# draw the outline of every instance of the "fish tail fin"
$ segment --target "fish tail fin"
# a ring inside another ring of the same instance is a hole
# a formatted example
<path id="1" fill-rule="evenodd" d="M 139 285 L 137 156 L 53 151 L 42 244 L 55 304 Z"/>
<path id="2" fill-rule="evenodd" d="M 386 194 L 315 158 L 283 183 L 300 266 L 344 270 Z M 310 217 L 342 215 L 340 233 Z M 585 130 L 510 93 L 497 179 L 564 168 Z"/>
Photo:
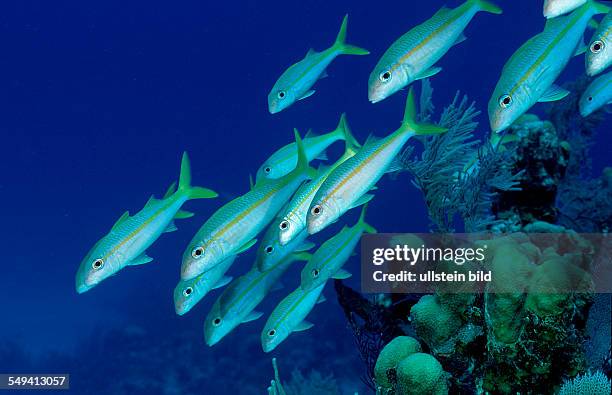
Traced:
<path id="1" fill-rule="evenodd" d="M 366 233 L 370 233 L 372 234 L 377 233 L 377 230 L 373 227 L 365 222 L 365 217 L 367 209 L 368 203 L 367 203 L 363 205 L 358 222 L 358 225 L 362 227 Z"/>
<path id="2" fill-rule="evenodd" d="M 318 171 L 309 165 L 309 160 L 307 156 L 303 142 L 299 134 L 298 130 L 294 128 L 294 133 L 297 151 L 297 158 L 298 158 L 296 167 L 294 170 L 295 173 L 304 173 L 307 177 L 311 179 L 315 177 Z"/>
<path id="3" fill-rule="evenodd" d="M 178 187 L 177 192 L 183 193 L 187 195 L 189 199 L 195 199 L 214 198 L 218 196 L 218 194 L 210 189 L 199 187 L 191 187 L 191 176 L 190 163 L 189 158 L 186 152 L 184 152 L 182 157 L 180 175 Z"/>
<path id="4" fill-rule="evenodd" d="M 468 0 L 472 3 L 478 7 L 480 11 L 489 12 L 489 13 L 498 14 L 502 14 L 503 10 L 495 4 L 490 1 L 486 0 Z"/>
<path id="5" fill-rule="evenodd" d="M 337 129 L 341 134 L 342 138 L 345 142 L 345 149 L 344 156 L 353 156 L 361 146 L 352 133 L 350 126 L 347 120 L 346 113 L 342 113 L 339 122 Z"/>
<path id="6" fill-rule="evenodd" d="M 369 51 L 363 48 L 362 48 L 348 44 L 346 44 L 346 32 L 348 20 L 348 14 L 346 14 L 343 19 L 339 32 L 337 36 L 334 44 L 334 48 L 338 49 L 342 54 L 351 55 L 368 55 Z"/>
<path id="7" fill-rule="evenodd" d="M 605 14 L 609 13 L 612 8 L 611 9 L 611 4 L 609 1 L 605 1 L 601 2 L 593 0 L 589 0 L 590 5 L 594 8 L 595 15 L 600 14 Z"/>
<path id="8" fill-rule="evenodd" d="M 408 94 L 404 116 L 400 130 L 405 131 L 410 131 L 417 135 L 428 135 L 445 133 L 449 129 L 433 124 L 417 123 L 416 118 L 417 114 L 413 87 L 411 87 Z"/>

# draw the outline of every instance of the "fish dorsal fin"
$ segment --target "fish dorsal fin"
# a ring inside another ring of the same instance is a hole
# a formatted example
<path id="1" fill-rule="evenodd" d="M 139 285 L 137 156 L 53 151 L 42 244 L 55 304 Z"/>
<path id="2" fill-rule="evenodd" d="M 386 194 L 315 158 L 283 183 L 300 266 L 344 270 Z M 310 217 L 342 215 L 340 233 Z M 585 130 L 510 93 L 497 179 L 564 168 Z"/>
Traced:
<path id="1" fill-rule="evenodd" d="M 125 211 L 115 223 L 112 228 L 111 230 L 114 230 L 119 226 L 126 220 L 130 217 L 129 212 L 130 211 Z"/>
<path id="2" fill-rule="evenodd" d="M 304 137 L 304 139 L 317 137 L 318 135 L 314 132 L 313 132 L 312 128 L 308 130 Z"/>
<path id="3" fill-rule="evenodd" d="M 313 327 L 315 325 L 310 322 L 305 320 L 299 323 L 294 327 L 293 332 L 299 332 L 307 330 Z"/>
<path id="4" fill-rule="evenodd" d="M 570 92 L 562 87 L 552 84 L 544 93 L 539 99 L 538 102 L 548 102 L 557 101 L 562 99 L 566 97 Z"/>
<path id="5" fill-rule="evenodd" d="M 173 182 L 169 187 L 163 197 L 165 199 L 171 196 L 176 190 L 176 182 Z"/>
<path id="6" fill-rule="evenodd" d="M 158 201 L 159 200 L 155 198 L 154 195 L 151 195 L 151 196 L 148 200 L 145 205 L 145 207 L 147 207 L 154 203 Z"/>
<path id="7" fill-rule="evenodd" d="M 305 59 L 317 53 L 313 48 L 309 48 L 304 58 Z"/>
<path id="8" fill-rule="evenodd" d="M 246 316 L 242 322 L 243 323 L 245 323 L 259 319 L 263 314 L 263 312 L 253 311 Z"/>
<path id="9" fill-rule="evenodd" d="M 432 18 L 436 17 L 440 17 L 446 14 L 451 10 L 449 7 L 445 6 L 443 6 L 434 14 Z"/>
<path id="10" fill-rule="evenodd" d="M 363 147 L 364 147 L 368 145 L 373 144 L 381 140 L 382 139 L 372 134 L 370 134 L 367 138 L 363 145 Z"/>
<path id="11" fill-rule="evenodd" d="M 315 159 L 322 161 L 327 161 L 329 159 L 326 151 L 325 150 L 323 151 L 317 155 Z"/>
<path id="12" fill-rule="evenodd" d="M 314 90 L 310 90 L 308 91 L 297 100 L 302 100 L 307 98 L 313 95 L 316 91 Z"/>

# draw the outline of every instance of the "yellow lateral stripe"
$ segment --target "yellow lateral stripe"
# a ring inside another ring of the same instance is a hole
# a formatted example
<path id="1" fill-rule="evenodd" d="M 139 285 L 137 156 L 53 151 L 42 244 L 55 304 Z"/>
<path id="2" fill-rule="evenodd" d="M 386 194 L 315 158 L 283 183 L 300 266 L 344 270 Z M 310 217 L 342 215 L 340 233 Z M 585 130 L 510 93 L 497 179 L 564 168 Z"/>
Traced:
<path id="1" fill-rule="evenodd" d="M 600 93 L 604 90 L 608 88 L 608 84 L 609 86 L 612 82 L 612 77 L 611 77 L 593 92 L 592 97 L 595 98 Z"/>
<path id="2" fill-rule="evenodd" d="M 143 229 L 147 226 L 159 215 L 168 208 L 171 204 L 162 205 L 162 207 L 141 224 L 141 225 L 129 234 L 119 243 L 108 252 L 102 259 L 106 259 L 124 245 Z M 169 202 L 175 197 L 173 196 L 166 200 Z"/>
<path id="3" fill-rule="evenodd" d="M 225 225 L 220 229 L 214 233 L 212 235 L 209 241 L 201 247 L 205 248 L 214 240 L 216 240 L 219 236 L 224 234 L 228 229 L 232 227 L 241 220 L 266 201 L 273 195 L 278 192 L 281 188 L 272 189 L 265 195 L 260 199 L 254 202 L 245 210 L 244 210 L 234 217 L 230 222 Z M 281 187 L 288 185 L 286 181 Z"/>
<path id="4" fill-rule="evenodd" d="M 575 20 L 581 18 L 583 13 L 577 14 L 574 18 L 556 37 L 548 46 L 542 54 L 527 71 L 523 77 L 516 83 L 510 91 L 510 96 L 512 96 L 523 84 L 535 71 L 546 58 L 558 43 L 561 39 L 573 26 L 577 21 Z"/>
<path id="5" fill-rule="evenodd" d="M 398 68 L 411 56 L 417 51 L 421 49 L 438 35 L 440 34 L 443 29 L 445 29 L 458 19 L 462 14 L 457 13 L 453 17 L 443 24 L 436 29 L 435 29 L 424 39 L 417 45 L 412 49 L 404 55 L 396 62 L 390 67 L 392 72 Z M 452 10 L 451 13 L 456 10 Z"/>
<path id="6" fill-rule="evenodd" d="M 380 151 L 389 145 L 394 139 L 388 139 L 388 141 L 383 144 L 379 147 L 370 155 L 365 159 L 357 166 L 333 188 L 322 200 L 321 203 L 325 203 L 333 195 L 343 186 L 351 179 L 368 163 L 376 156 L 380 153 Z"/>
<path id="7" fill-rule="evenodd" d="M 328 256 L 319 266 L 319 269 L 322 269 L 326 267 L 332 260 L 332 259 L 336 257 L 336 255 L 332 256 Z M 347 246 L 352 239 L 352 237 L 346 237 L 346 239 L 340 247 L 336 249 L 336 254 L 337 254 Z M 353 228 L 349 228 L 349 232 L 353 230 Z"/>
<path id="8" fill-rule="evenodd" d="M 302 295 L 293 303 L 291 305 L 286 311 L 287 312 L 282 313 L 278 320 L 277 319 L 276 324 L 275 327 L 276 327 L 280 326 L 285 319 L 295 310 L 311 291 L 303 291 L 302 289 Z"/>

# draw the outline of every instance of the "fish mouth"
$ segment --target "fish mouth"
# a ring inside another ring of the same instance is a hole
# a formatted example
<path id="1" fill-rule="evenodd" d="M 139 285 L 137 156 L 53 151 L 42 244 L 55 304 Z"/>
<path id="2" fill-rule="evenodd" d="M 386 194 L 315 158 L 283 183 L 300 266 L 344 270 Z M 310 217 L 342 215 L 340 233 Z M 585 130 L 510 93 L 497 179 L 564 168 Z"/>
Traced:
<path id="1" fill-rule="evenodd" d="M 85 282 L 83 283 L 76 284 L 76 291 L 78 294 L 82 294 L 88 291 L 94 287 L 96 285 L 88 284 Z"/>

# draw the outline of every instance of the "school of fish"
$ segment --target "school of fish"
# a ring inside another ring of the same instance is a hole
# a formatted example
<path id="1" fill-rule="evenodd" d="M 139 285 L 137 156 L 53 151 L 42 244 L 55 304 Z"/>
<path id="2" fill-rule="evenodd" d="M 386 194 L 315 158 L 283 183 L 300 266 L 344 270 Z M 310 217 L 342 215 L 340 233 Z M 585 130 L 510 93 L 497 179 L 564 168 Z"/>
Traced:
<path id="1" fill-rule="evenodd" d="M 259 319 L 265 313 L 255 310 L 271 292 L 283 289 L 282 276 L 301 261 L 299 281 L 291 282 L 293 288 L 270 313 L 260 335 L 263 352 L 271 352 L 293 333 L 307 330 L 315 325 L 306 319 L 316 305 L 324 300 L 323 291 L 327 281 L 352 277 L 345 268 L 364 233 L 376 233 L 376 229 L 366 222 L 366 208 L 375 196 L 378 183 L 385 174 L 404 168 L 401 153 L 413 136 L 444 134 L 448 130 L 436 124 L 421 123 L 418 119 L 414 91 L 410 86 L 402 119 L 398 128 L 382 137 L 369 136 L 362 145 L 355 139 L 344 112 L 334 130 L 320 134 L 309 132 L 303 137 L 294 129 L 294 141 L 279 148 L 257 169 L 255 180 L 244 194 L 220 206 L 201 226 L 184 250 L 180 266 L 180 277 L 173 293 L 176 315 L 185 315 L 212 291 L 223 288 L 204 320 L 203 330 L 205 343 L 211 347 L 227 336 L 239 325 Z M 571 93 L 555 83 L 573 56 L 585 56 L 585 74 L 594 77 L 578 102 L 580 114 L 586 117 L 612 104 L 612 71 L 605 72 L 612 62 L 610 37 L 612 18 L 610 7 L 594 0 L 545 0 L 543 10 L 546 20 L 543 30 L 526 41 L 508 60 L 503 68 L 488 105 L 492 144 L 504 150 L 517 136 L 497 134 L 507 129 L 537 103 L 561 100 Z M 165 233 L 177 230 L 173 220 L 191 218 L 194 214 L 181 209 L 191 199 L 214 199 L 218 194 L 210 189 L 192 186 L 189 157 L 183 153 L 178 184 L 172 184 L 162 199 L 151 197 L 140 211 L 132 216 L 126 211 L 91 249 L 78 267 L 75 286 L 79 294 L 90 290 L 128 266 L 138 266 L 153 261 L 146 251 Z M 381 56 L 369 75 L 367 98 L 372 103 L 378 103 L 419 80 L 435 76 L 443 70 L 435 64 L 466 38 L 464 31 L 478 12 L 501 15 L 503 10 L 489 0 L 468 0 L 454 9 L 443 7 L 429 19 L 413 27 L 394 41 Z M 327 68 L 339 55 L 368 55 L 370 51 L 346 43 L 348 15 L 344 15 L 335 43 L 323 51 L 308 50 L 305 56 L 282 73 L 268 94 L 268 111 L 274 115 L 315 94 L 313 86 L 327 75 Z M 360 218 L 351 226 L 345 226 L 318 246 L 311 238 L 342 219 L 348 211 L 361 206 Z M 261 238 L 249 271 L 235 278 L 229 275 L 239 257 L 258 243 Z M 344 142 L 344 152 L 335 161 L 313 167 L 311 161 L 328 161 L 328 148 L 337 142 Z M 595 31 L 586 45 L 583 37 L 589 27 Z M 466 173 L 477 164 L 475 157 L 466 167 Z M 606 13 L 599 23 L 593 17 Z"/>

